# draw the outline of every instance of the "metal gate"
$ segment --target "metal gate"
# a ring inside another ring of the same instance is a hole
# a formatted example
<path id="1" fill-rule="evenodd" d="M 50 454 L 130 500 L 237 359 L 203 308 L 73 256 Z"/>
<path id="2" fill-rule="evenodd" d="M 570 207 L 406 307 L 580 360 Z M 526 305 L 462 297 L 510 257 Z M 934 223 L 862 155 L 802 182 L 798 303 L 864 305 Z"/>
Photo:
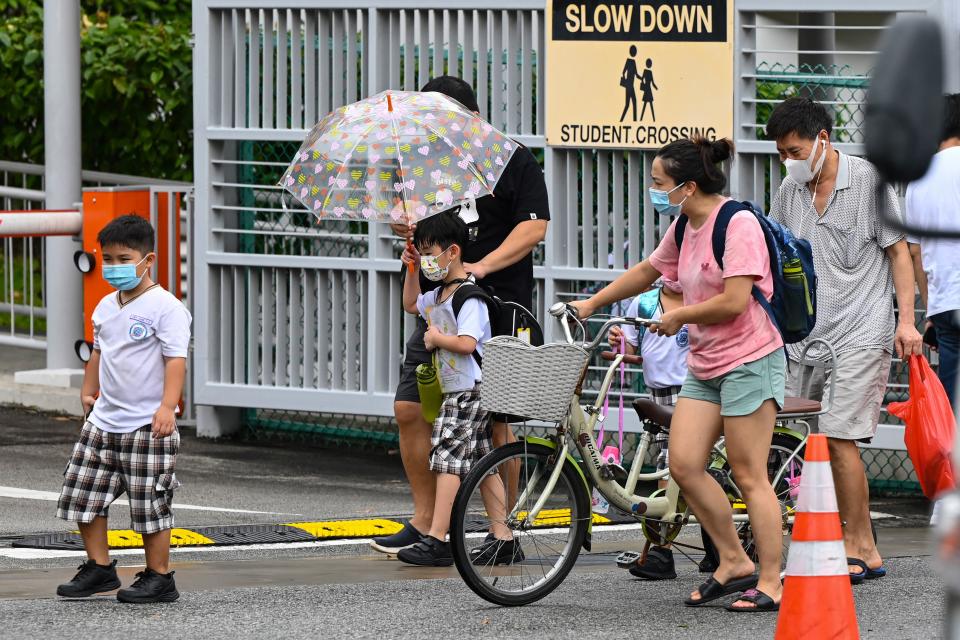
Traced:
<path id="1" fill-rule="evenodd" d="M 431 76 L 448 73 L 466 78 L 476 87 L 482 116 L 530 148 L 542 160 L 551 197 L 552 220 L 545 245 L 535 255 L 535 310 L 542 319 L 548 302 L 582 296 L 650 253 L 670 221 L 656 216 L 645 196 L 652 153 L 544 148 L 544 0 L 413 2 L 399 0 L 347 1 L 198 0 L 194 2 L 195 55 L 196 307 L 196 359 L 194 367 L 198 404 L 236 408 L 390 416 L 405 337 L 413 327 L 400 306 L 399 244 L 384 225 L 356 222 L 314 225 L 309 213 L 283 210 L 275 183 L 309 128 L 329 110 L 387 88 L 416 90 Z M 773 145 L 756 134 L 771 106 L 793 91 L 810 91 L 847 116 L 837 127 L 844 151 L 860 153 L 862 103 L 878 33 L 899 12 L 934 12 L 955 26 L 957 14 L 949 1 L 905 0 L 735 0 L 735 137 L 739 153 L 731 168 L 731 195 L 766 202 L 782 175 Z M 829 21 L 816 22 L 797 11 L 832 11 Z M 894 431 L 884 436 L 889 446 L 898 440 Z M 546 322 L 547 337 L 554 337 L 554 326 Z"/>

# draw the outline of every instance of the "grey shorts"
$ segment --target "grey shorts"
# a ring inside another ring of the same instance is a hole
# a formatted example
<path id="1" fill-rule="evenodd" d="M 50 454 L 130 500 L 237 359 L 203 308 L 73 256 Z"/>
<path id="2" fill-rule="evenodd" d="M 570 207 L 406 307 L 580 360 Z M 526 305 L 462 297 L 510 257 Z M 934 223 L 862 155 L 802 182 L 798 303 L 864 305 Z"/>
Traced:
<path id="1" fill-rule="evenodd" d="M 791 360 L 788 364 L 787 395 L 825 401 L 829 398 L 830 386 L 836 384 L 834 400 L 829 412 L 811 422 L 811 426 L 831 438 L 869 442 L 876 433 L 890 371 L 892 355 L 883 349 L 866 349 L 839 354 L 835 371 L 827 375 L 822 367 L 803 366 Z M 803 373 L 803 388 L 799 387 Z"/>

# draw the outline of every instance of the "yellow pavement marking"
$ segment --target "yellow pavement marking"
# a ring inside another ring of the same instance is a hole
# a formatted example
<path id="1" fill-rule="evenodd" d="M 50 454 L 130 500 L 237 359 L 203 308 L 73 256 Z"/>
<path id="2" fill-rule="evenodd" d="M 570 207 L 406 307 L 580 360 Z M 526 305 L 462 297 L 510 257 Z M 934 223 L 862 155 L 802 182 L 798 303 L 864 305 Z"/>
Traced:
<path id="1" fill-rule="evenodd" d="M 570 509 L 545 509 L 540 511 L 537 517 L 534 521 L 534 526 L 557 526 L 570 524 L 571 520 L 571 513 Z M 611 523 L 611 520 L 603 516 L 593 513 L 592 515 L 594 524 L 602 524 Z M 526 519 L 527 512 L 518 512 L 518 519 Z"/>
<path id="2" fill-rule="evenodd" d="M 394 520 L 380 518 L 372 519 L 286 523 L 282 525 L 298 528 L 319 539 L 334 538 L 364 538 L 378 536 L 391 535 L 403 530 L 403 524 Z M 213 545 L 222 544 L 195 531 L 175 527 L 171 532 L 171 547 Z M 143 539 L 141 535 L 132 530 L 108 530 L 108 546 L 114 549 L 143 547 Z M 538 527 L 564 526 L 570 524 L 570 509 L 543 509 L 533 524 Z M 592 514 L 593 524 L 613 524 L 612 520 L 597 514 Z M 519 512 L 519 518 L 526 518 L 526 512 Z"/>
<path id="3" fill-rule="evenodd" d="M 299 528 L 318 538 L 351 537 L 359 538 L 377 536 L 391 535 L 402 530 L 404 525 L 396 521 L 384 519 L 363 519 L 355 520 L 316 522 L 284 523 L 288 526 Z"/>
<path id="4" fill-rule="evenodd" d="M 129 530 L 108 530 L 108 547 L 113 548 L 141 548 L 144 540 L 140 534 L 128 529 Z M 214 545 L 214 541 L 207 537 L 190 530 L 175 528 L 171 530 L 171 547 L 183 546 Z M 79 534 L 79 530 L 72 533 Z"/>

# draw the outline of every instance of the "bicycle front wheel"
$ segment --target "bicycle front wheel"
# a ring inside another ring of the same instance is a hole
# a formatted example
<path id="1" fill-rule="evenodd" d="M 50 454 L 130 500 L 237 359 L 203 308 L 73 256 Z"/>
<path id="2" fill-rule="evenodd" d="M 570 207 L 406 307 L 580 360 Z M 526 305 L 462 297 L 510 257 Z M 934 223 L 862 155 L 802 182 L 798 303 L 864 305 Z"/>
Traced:
<path id="1" fill-rule="evenodd" d="M 456 566 L 465 583 L 484 600 L 503 606 L 520 606 L 539 600 L 553 591 L 565 578 L 575 563 L 588 531 L 591 515 L 589 495 L 582 477 L 572 461 L 556 458 L 556 451 L 547 446 L 519 441 L 497 449 L 480 460 L 463 480 L 453 507 L 450 532 L 451 547 Z M 527 515 L 548 491 L 549 479 L 557 464 L 563 465 L 557 481 L 547 495 L 542 507 L 533 520 Z"/>

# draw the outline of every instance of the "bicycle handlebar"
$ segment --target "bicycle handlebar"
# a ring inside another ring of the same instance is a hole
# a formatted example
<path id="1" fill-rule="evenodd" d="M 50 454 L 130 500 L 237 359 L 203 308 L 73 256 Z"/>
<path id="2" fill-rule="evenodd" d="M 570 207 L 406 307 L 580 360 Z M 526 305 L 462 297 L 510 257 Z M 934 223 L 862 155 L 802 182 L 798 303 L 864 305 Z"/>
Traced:
<path id="1" fill-rule="evenodd" d="M 577 323 L 586 340 L 586 330 L 584 325 L 581 321 L 575 307 L 561 301 L 551 306 L 548 313 L 559 320 L 563 328 L 567 343 L 576 344 L 569 326 L 569 320 Z M 641 327 L 656 324 L 653 320 L 639 317 L 630 318 L 615 316 L 606 320 L 594 340 L 580 344 L 586 349 L 591 352 L 595 351 L 611 328 L 616 325 L 625 324 L 632 324 L 639 329 Z"/>

